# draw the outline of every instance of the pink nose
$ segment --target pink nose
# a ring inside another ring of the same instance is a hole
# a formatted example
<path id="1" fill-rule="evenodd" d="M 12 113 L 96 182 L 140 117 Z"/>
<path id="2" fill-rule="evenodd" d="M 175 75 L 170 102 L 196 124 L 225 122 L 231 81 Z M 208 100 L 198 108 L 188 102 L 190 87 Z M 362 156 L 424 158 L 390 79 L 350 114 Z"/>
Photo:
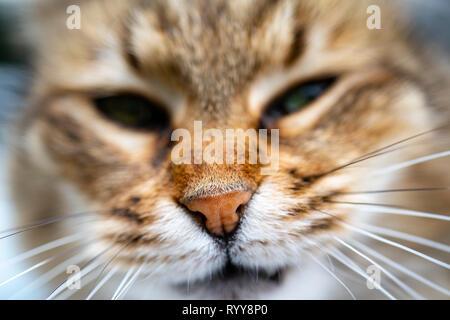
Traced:
<path id="1" fill-rule="evenodd" d="M 211 232 L 222 237 L 225 233 L 231 233 L 236 227 L 239 221 L 240 217 L 237 211 L 240 205 L 244 205 L 249 201 L 252 195 L 250 192 L 244 191 L 236 191 L 219 195 L 193 199 L 187 202 L 186 205 L 188 209 L 195 212 L 199 212 L 205 216 L 206 220 L 206 228 Z"/>

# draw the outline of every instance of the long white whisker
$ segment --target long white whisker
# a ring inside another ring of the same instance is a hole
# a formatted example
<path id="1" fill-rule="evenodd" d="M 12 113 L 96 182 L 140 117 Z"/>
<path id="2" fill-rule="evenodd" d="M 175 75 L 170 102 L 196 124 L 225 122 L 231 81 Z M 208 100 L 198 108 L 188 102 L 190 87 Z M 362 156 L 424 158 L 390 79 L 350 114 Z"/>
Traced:
<path id="1" fill-rule="evenodd" d="M 134 240 L 133 239 L 131 240 L 123 246 L 119 248 L 119 249 L 105 264 L 101 270 L 100 273 L 97 278 L 97 283 L 101 277 L 106 269 L 112 262 L 113 261 L 117 258 L 119 254 L 131 244 Z M 94 286 L 96 284 L 95 282 Z"/>
<path id="2" fill-rule="evenodd" d="M 76 241 L 82 239 L 85 235 L 77 233 L 77 234 L 70 235 L 50 242 L 30 250 L 20 254 L 15 257 L 11 258 L 0 264 L 0 268 L 9 265 L 16 263 L 50 250 Z"/>
<path id="3" fill-rule="evenodd" d="M 116 300 L 120 299 L 123 296 L 130 290 L 133 284 L 134 284 L 142 270 L 145 264 L 146 263 L 142 263 L 138 269 L 130 279 L 126 285 L 124 285 L 124 286 L 120 293 L 117 295 Z"/>
<path id="4" fill-rule="evenodd" d="M 11 281 L 15 280 L 32 271 L 56 259 L 59 257 L 67 254 L 82 246 L 83 245 L 79 245 L 79 246 L 70 249 L 62 253 L 55 255 L 44 260 L 34 265 L 14 276 L 0 283 L 0 287 L 1 287 L 11 282 Z"/>
<path id="5" fill-rule="evenodd" d="M 97 267 L 99 263 L 102 263 L 100 257 L 111 249 L 116 245 L 112 243 L 112 245 L 106 248 L 92 258 L 82 266 L 82 270 L 80 273 L 80 277 L 82 277 L 93 270 Z M 51 293 L 47 298 L 47 300 L 49 300 L 65 290 L 69 280 L 70 282 L 71 278 L 70 276 L 69 278 L 57 286 Z"/>
<path id="6" fill-rule="evenodd" d="M 144 281 L 149 279 L 150 278 L 155 274 L 165 267 L 162 263 L 161 265 L 157 267 L 146 275 L 142 280 Z"/>
<path id="7" fill-rule="evenodd" d="M 414 279 L 450 297 L 450 291 L 436 284 L 416 273 L 406 268 L 400 264 L 396 262 L 381 254 L 360 242 L 353 239 L 351 242 L 354 246 L 362 250 L 364 250 L 369 254 L 374 257 L 409 276 Z"/>
<path id="8" fill-rule="evenodd" d="M 335 194 L 337 195 L 344 195 L 342 196 L 348 195 L 369 194 L 389 193 L 408 192 L 432 191 L 446 191 L 450 190 L 450 187 L 423 187 L 421 188 L 406 188 L 394 189 L 372 190 L 363 190 L 357 191 L 339 192 Z"/>
<path id="9" fill-rule="evenodd" d="M 312 260 L 316 262 L 319 266 L 332 276 L 338 283 L 342 285 L 352 298 L 354 300 L 356 300 L 356 298 L 353 293 L 343 281 L 333 272 L 327 267 L 323 264 L 311 253 L 307 251 L 303 251 L 306 253 L 310 256 Z"/>
<path id="10" fill-rule="evenodd" d="M 320 266 L 332 276 L 335 280 L 339 282 L 351 296 L 354 300 L 356 300 L 355 296 L 345 283 L 336 275 L 335 271 L 335 267 L 332 261 L 331 260 L 329 253 L 322 248 L 317 242 L 307 238 L 308 237 L 301 236 L 304 240 L 312 245 L 324 253 L 330 265 L 331 269 L 327 267 L 323 264 L 310 252 L 306 250 L 301 251 L 307 254 Z"/>
<path id="11" fill-rule="evenodd" d="M 82 278 L 94 270 L 102 264 L 103 262 L 100 258 L 99 260 L 95 260 L 80 271 L 79 279 L 81 282 Z M 70 277 L 65 281 L 55 290 L 48 296 L 46 300 L 50 300 L 54 298 L 68 288 L 68 286 L 70 283 L 71 277 Z"/>
<path id="12" fill-rule="evenodd" d="M 334 239 L 369 262 L 377 267 L 386 274 L 387 278 L 388 277 L 406 292 L 416 299 L 420 299 L 421 300 L 425 298 L 419 294 L 414 290 L 407 285 L 379 264 L 375 262 L 375 261 L 356 249 L 338 237 L 334 235 Z"/>
<path id="13" fill-rule="evenodd" d="M 82 289 L 82 288 L 78 289 L 75 289 L 67 290 L 63 292 L 59 295 L 59 299 L 62 300 L 64 300 L 68 299 L 73 295 Z M 88 285 L 95 280 L 96 280 L 96 274 L 91 272 L 89 274 L 85 274 L 87 275 L 83 278 L 82 277 L 83 282 L 83 286 L 87 286 Z"/>
<path id="14" fill-rule="evenodd" d="M 450 246 L 424 238 L 406 233 L 377 226 L 373 226 L 365 224 L 362 224 L 366 230 L 368 230 L 374 233 L 392 237 L 403 240 L 419 244 L 438 250 L 450 253 Z"/>
<path id="15" fill-rule="evenodd" d="M 362 229 L 341 221 L 337 222 L 350 229 L 359 233 L 367 236 L 371 238 L 387 244 L 398 248 L 411 253 L 433 263 L 441 266 L 447 269 L 450 269 L 450 265 L 446 263 L 415 250 L 408 247 L 387 239 Z"/>
<path id="16" fill-rule="evenodd" d="M 350 205 L 352 206 L 357 205 L 362 207 L 366 212 L 370 212 L 384 214 L 404 215 L 425 218 L 440 220 L 445 221 L 450 221 L 450 216 L 425 212 L 418 211 L 406 209 L 391 207 L 383 205 L 372 204 L 364 203 L 351 202 L 333 201 L 328 201 L 328 202 L 337 204 L 342 205 Z"/>
<path id="17" fill-rule="evenodd" d="M 361 286 L 360 275 L 355 273 L 352 270 L 345 266 L 340 266 L 336 273 L 343 279 L 351 281 L 352 283 L 356 283 L 360 286 Z M 401 297 L 404 293 L 404 291 L 392 282 L 384 282 L 383 285 L 385 289 L 395 297 Z"/>
<path id="18" fill-rule="evenodd" d="M 89 294 L 86 298 L 86 300 L 90 300 L 97 292 L 97 291 L 101 289 L 104 284 L 118 271 L 118 266 L 115 266 L 110 270 L 94 288 Z"/>
<path id="19" fill-rule="evenodd" d="M 450 150 L 449 150 L 441 152 L 437 153 L 436 153 L 411 160 L 392 165 L 382 169 L 377 170 L 371 175 L 380 175 L 385 174 L 417 164 L 440 158 L 445 157 L 450 155 Z"/>
<path id="20" fill-rule="evenodd" d="M 116 300 L 117 295 L 118 295 L 126 283 L 129 278 L 132 274 L 136 268 L 136 267 L 134 264 L 127 272 L 116 290 L 111 299 L 112 300 Z"/>
<path id="21" fill-rule="evenodd" d="M 434 128 L 430 130 L 424 131 L 400 140 L 380 148 L 368 153 L 361 157 L 363 157 L 368 156 L 373 154 L 378 153 L 381 151 L 390 149 L 394 146 L 401 144 L 403 144 L 412 140 L 414 140 L 420 137 L 434 132 L 442 129 L 446 127 L 447 126 L 442 126 L 444 127 L 440 127 Z"/>
<path id="22" fill-rule="evenodd" d="M 6 235 L 0 236 L 0 240 L 28 231 L 55 223 L 79 217 L 83 217 L 94 214 L 100 214 L 105 211 L 90 211 L 88 212 L 82 212 L 65 216 L 59 217 L 54 217 L 41 220 L 35 223 L 3 230 L 0 231 L 0 235 L 7 233 Z"/>
<path id="23" fill-rule="evenodd" d="M 18 297 L 20 297 L 23 292 L 29 291 L 34 288 L 38 287 L 47 283 L 66 270 L 67 266 L 71 265 L 74 263 L 78 263 L 83 260 L 83 259 L 87 254 L 84 252 L 70 258 L 56 266 L 25 287 L 18 292 L 13 295 L 10 299 L 15 299 Z"/>
<path id="24" fill-rule="evenodd" d="M 29 268 L 10 278 L 0 283 L 0 287 L 7 284 L 12 281 L 19 278 L 20 277 L 44 265 L 53 260 L 53 258 L 48 258 L 36 264 Z"/>
<path id="25" fill-rule="evenodd" d="M 345 259 L 341 258 L 341 255 L 347 258 L 348 260 L 348 257 L 341 252 L 339 250 L 335 249 L 337 251 L 341 254 L 339 255 L 335 253 L 331 250 L 327 250 L 333 257 L 364 278 L 370 281 L 371 279 L 360 267 L 356 267 L 356 266 L 357 265 L 348 263 Z M 378 287 L 380 291 L 390 299 L 392 300 L 396 300 L 396 298 L 388 292 L 380 285 Z"/>

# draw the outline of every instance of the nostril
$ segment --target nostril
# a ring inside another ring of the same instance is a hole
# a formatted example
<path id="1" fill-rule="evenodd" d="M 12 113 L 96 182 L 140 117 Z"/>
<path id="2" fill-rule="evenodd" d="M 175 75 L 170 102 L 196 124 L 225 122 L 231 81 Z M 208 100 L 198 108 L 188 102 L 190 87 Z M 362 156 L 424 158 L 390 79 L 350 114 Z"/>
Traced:
<path id="1" fill-rule="evenodd" d="M 206 218 L 201 212 L 197 211 L 192 211 L 187 208 L 189 212 L 189 213 L 192 218 L 198 225 L 202 227 L 204 226 L 206 222 Z"/>
<path id="2" fill-rule="evenodd" d="M 241 206 L 240 204 L 236 210 L 236 213 L 240 216 L 238 217 L 242 217 L 244 210 L 246 204 L 241 204 Z"/>

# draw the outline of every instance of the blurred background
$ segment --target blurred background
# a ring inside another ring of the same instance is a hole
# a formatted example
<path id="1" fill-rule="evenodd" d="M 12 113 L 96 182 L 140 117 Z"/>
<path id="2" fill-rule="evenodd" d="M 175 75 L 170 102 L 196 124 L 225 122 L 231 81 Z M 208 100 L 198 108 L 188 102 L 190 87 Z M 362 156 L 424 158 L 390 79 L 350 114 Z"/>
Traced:
<path id="1" fill-rule="evenodd" d="M 14 216 L 9 204 L 5 171 L 5 142 L 8 131 L 8 127 L 17 112 L 23 105 L 32 76 L 32 69 L 30 63 L 32 52 L 28 46 L 24 36 L 23 27 L 23 22 L 32 4 L 41 0 L 0 0 L 0 231 L 15 226 Z M 450 53 L 450 0 L 393 0 L 401 3 L 406 11 L 410 13 L 412 17 L 414 36 L 419 38 L 426 45 L 435 45 Z M 5 257 L 12 257 L 19 249 L 16 242 L 9 239 L 0 239 L 0 282 L 6 277 L 2 275 L 18 273 L 24 266 L 14 265 L 15 270 L 8 270 L 1 265 Z M 0 299 L 5 299 L 11 297 L 12 293 L 8 291 L 8 286 L 0 287 Z M 29 279 L 23 277 L 19 281 L 26 283 Z M 39 295 L 36 291 L 30 298 Z M 354 0 L 341 0 L 345 2 Z"/>

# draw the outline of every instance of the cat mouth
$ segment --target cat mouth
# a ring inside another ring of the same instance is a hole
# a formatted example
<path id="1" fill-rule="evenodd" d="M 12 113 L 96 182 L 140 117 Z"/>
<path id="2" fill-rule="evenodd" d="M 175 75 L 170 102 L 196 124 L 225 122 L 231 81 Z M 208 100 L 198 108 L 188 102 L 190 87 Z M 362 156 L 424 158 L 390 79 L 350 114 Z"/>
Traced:
<path id="1" fill-rule="evenodd" d="M 207 289 L 226 290 L 231 288 L 252 286 L 257 285 L 262 285 L 277 286 L 281 284 L 286 272 L 286 268 L 280 268 L 272 271 L 260 268 L 250 268 L 236 265 L 229 260 L 221 269 L 202 279 L 178 284 L 177 287 L 184 290 L 188 286 L 191 290 L 200 289 Z"/>

